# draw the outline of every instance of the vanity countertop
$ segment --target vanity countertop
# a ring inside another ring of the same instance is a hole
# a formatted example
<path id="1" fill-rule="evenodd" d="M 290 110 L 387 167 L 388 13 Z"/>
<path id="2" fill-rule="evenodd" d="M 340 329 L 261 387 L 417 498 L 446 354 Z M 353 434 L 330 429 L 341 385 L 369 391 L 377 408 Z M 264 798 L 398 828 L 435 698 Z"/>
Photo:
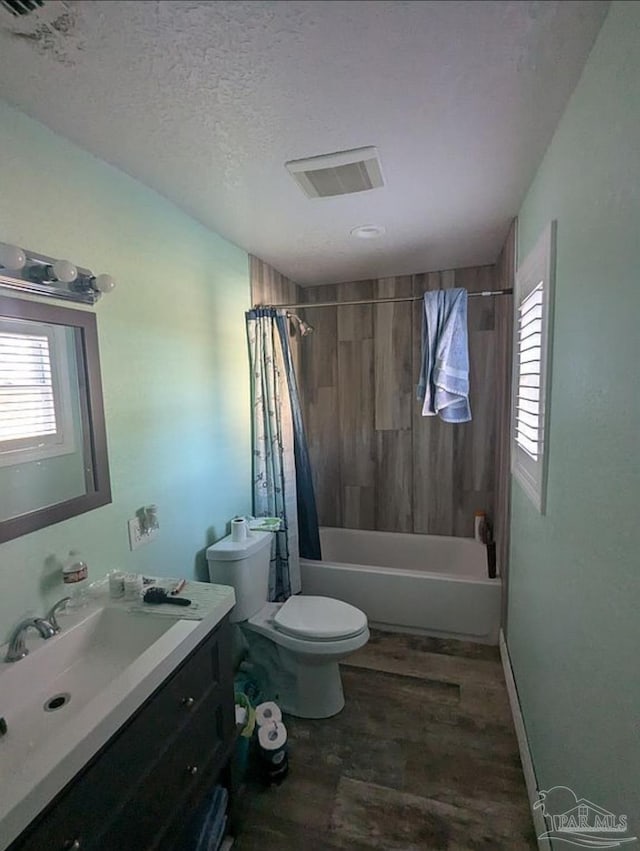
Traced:
<path id="1" fill-rule="evenodd" d="M 232 609 L 235 599 L 233 588 L 189 581 L 181 594 L 198 600 L 198 612 L 167 606 L 140 611 L 123 601 L 95 602 L 78 611 L 58 616 L 63 631 L 46 641 L 28 634 L 29 655 L 16 663 L 0 663 L 0 716 L 7 721 L 7 733 L 0 738 L 0 850 L 6 848 L 103 746 Z M 57 694 L 68 694 L 68 703 L 60 709 L 46 712 L 43 706 Z"/>

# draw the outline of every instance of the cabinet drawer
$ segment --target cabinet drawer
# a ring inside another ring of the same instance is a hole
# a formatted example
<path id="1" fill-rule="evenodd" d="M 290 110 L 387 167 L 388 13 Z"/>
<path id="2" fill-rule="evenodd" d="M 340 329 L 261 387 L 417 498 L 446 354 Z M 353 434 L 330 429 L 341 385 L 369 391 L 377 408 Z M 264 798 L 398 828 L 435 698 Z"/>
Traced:
<path id="1" fill-rule="evenodd" d="M 203 778 L 209 778 L 216 763 L 221 764 L 226 745 L 232 736 L 233 728 L 232 706 L 229 701 L 221 703 L 219 689 L 215 689 L 194 713 L 189 724 L 173 742 L 161 759 L 143 780 L 133 796 L 120 810 L 101 834 L 99 845 L 102 851 L 137 851 L 154 846 L 186 801 L 196 794 Z"/>
<path id="2" fill-rule="evenodd" d="M 225 665 L 229 664 L 228 656 L 230 648 L 226 639 L 226 632 L 219 627 L 165 684 L 152 700 L 157 704 L 158 722 L 162 724 L 162 729 L 157 728 L 159 733 L 168 736 L 174 731 L 176 722 L 181 725 L 189 710 L 195 709 L 211 688 L 220 685 Z"/>

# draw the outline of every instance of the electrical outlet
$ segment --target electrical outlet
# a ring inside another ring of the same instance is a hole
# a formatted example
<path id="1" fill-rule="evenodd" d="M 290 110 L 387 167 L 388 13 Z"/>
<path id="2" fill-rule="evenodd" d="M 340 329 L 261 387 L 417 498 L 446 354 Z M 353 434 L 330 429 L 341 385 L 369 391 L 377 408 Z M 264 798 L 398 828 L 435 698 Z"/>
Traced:
<path id="1" fill-rule="evenodd" d="M 139 516 L 136 516 L 128 520 L 129 543 L 131 551 L 154 540 L 159 535 L 159 528 L 155 528 L 143 531 Z"/>

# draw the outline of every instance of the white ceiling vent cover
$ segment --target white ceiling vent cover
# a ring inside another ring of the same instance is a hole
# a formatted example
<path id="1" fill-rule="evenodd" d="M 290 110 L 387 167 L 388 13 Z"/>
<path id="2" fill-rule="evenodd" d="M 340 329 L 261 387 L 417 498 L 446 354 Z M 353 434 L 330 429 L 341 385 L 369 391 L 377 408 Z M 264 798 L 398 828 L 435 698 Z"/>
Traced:
<path id="1" fill-rule="evenodd" d="M 37 33 L 39 29 L 53 27 L 63 33 L 65 26 L 65 18 L 70 10 L 69 4 L 63 0 L 0 0 L 0 24 L 15 33 L 28 35 Z"/>
<path id="2" fill-rule="evenodd" d="M 364 147 L 356 149 L 285 162 L 286 168 L 309 198 L 330 197 L 366 191 L 383 186 L 384 182 L 376 147 Z"/>
<path id="3" fill-rule="evenodd" d="M 4 8 L 8 12 L 15 17 L 27 15 L 44 5 L 44 0 L 0 0 L 0 7 Z"/>

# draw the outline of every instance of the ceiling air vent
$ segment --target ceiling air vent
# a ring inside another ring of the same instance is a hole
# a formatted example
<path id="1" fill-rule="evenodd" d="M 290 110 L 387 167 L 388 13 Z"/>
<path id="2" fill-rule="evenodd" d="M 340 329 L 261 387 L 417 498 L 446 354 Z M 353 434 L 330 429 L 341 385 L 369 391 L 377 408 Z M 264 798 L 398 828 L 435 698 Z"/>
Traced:
<path id="1" fill-rule="evenodd" d="M 68 65 L 73 64 L 73 54 L 82 48 L 76 26 L 75 4 L 64 0 L 0 0 L 0 28 L 20 38 L 24 38 L 31 46 L 42 54 Z"/>
<path id="2" fill-rule="evenodd" d="M 364 147 L 356 149 L 287 162 L 284 165 L 308 197 L 313 198 L 339 196 L 369 190 L 383 186 L 384 182 L 376 147 Z"/>
<path id="3" fill-rule="evenodd" d="M 45 0 L 0 0 L 0 6 L 6 10 L 15 17 L 25 16 L 43 7 L 45 3 Z"/>

